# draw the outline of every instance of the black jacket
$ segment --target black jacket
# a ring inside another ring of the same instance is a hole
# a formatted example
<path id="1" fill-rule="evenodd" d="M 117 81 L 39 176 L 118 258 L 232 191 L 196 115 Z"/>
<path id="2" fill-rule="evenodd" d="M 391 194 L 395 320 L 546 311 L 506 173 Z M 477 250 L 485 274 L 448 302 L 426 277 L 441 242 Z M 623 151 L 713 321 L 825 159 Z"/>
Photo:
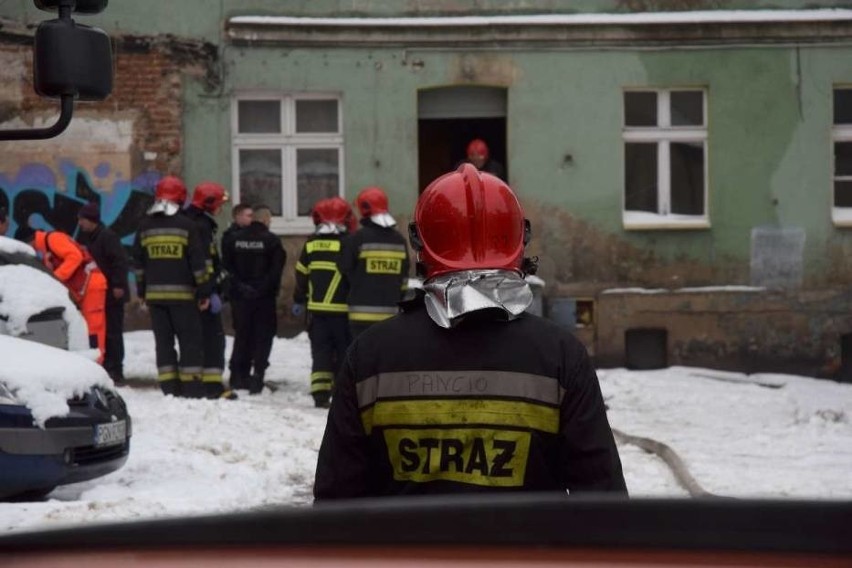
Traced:
<path id="1" fill-rule="evenodd" d="M 402 298 L 407 288 L 409 269 L 408 247 L 402 235 L 394 227 L 384 228 L 367 219 L 362 219 L 360 229 L 352 235 L 344 240 L 340 268 L 349 282 L 348 311 L 350 321 L 360 323 L 374 323 L 393 316 L 398 312 L 397 304 Z"/>
<path id="2" fill-rule="evenodd" d="M 255 221 L 248 226 L 231 234 L 227 240 L 223 240 L 223 265 L 230 278 L 230 298 L 247 300 L 261 298 L 274 298 L 278 295 L 282 273 L 286 260 L 286 254 L 278 237 L 269 231 L 265 224 Z"/>
<path id="3" fill-rule="evenodd" d="M 342 251 L 341 235 L 328 234 L 309 237 L 302 250 L 296 266 L 296 284 L 293 298 L 295 303 L 307 305 L 308 310 L 315 313 L 345 315 L 347 311 L 347 298 L 349 287 L 339 268 Z"/>
<path id="4" fill-rule="evenodd" d="M 128 292 L 128 278 L 129 262 L 127 253 L 118 236 L 111 230 L 100 223 L 91 233 L 80 231 L 77 237 L 77 242 L 86 247 L 107 280 L 109 289 L 124 289 L 126 299 Z M 107 297 L 112 297 L 111 292 Z"/>
<path id="5" fill-rule="evenodd" d="M 133 258 L 137 281 L 137 294 L 149 303 L 168 303 L 192 301 L 211 296 L 211 283 L 207 269 L 205 252 L 194 222 L 181 213 L 170 216 L 159 213 L 142 218 L 137 231 L 133 251 Z"/>
<path id="6" fill-rule="evenodd" d="M 421 296 L 405 304 L 403 314 L 371 327 L 353 342 L 340 370 L 317 465 L 314 493 L 316 500 L 394 495 L 494 491 L 545 491 L 550 490 L 627 492 L 620 461 L 607 418 L 597 377 L 583 345 L 563 328 L 543 318 L 526 314 L 513 321 L 497 320 L 486 311 L 476 313 L 453 329 L 441 329 L 428 317 Z"/>
<path id="7" fill-rule="evenodd" d="M 187 217 L 195 223 L 202 245 L 206 257 L 205 264 L 208 276 L 213 284 L 213 290 L 217 292 L 221 292 L 219 284 L 222 272 L 222 265 L 216 241 L 216 235 L 218 228 L 216 221 L 209 215 L 199 208 L 192 206 L 188 206 L 183 212 Z"/>

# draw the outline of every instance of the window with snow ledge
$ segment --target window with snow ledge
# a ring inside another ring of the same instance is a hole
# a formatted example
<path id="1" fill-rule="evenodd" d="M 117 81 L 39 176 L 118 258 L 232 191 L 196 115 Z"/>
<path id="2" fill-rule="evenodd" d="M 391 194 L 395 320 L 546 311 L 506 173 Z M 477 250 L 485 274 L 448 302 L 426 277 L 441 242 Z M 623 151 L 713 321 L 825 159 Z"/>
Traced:
<path id="1" fill-rule="evenodd" d="M 707 132 L 706 91 L 702 89 L 626 89 L 623 99 L 624 183 L 623 226 L 627 229 L 702 229 L 710 226 L 707 210 Z"/>
<path id="2" fill-rule="evenodd" d="M 833 143 L 832 164 L 834 191 L 832 218 L 835 225 L 841 227 L 852 227 L 852 87 L 835 87 L 833 94 L 833 118 L 832 139 Z"/>
<path id="3" fill-rule="evenodd" d="M 273 217 L 271 229 L 278 234 L 311 234 L 314 228 L 310 215 L 311 207 L 320 199 L 341 195 L 343 187 L 343 138 L 339 96 L 326 94 L 244 92 L 235 96 L 232 105 L 232 167 L 235 202 L 245 202 L 253 206 L 264 204 L 272 210 Z"/>

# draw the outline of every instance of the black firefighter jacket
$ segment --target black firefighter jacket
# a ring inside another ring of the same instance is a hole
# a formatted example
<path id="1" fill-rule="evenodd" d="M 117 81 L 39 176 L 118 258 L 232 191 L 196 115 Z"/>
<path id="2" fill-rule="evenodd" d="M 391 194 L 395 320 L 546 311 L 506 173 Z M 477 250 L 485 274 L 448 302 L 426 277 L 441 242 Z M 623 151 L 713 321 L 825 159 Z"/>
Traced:
<path id="1" fill-rule="evenodd" d="M 231 233 L 227 240 L 223 239 L 223 264 L 230 277 L 230 296 L 236 300 L 250 300 L 262 298 L 274 298 L 278 295 L 282 273 L 286 260 L 286 254 L 278 237 L 269 231 L 265 224 L 255 221 L 248 226 Z"/>
<path id="2" fill-rule="evenodd" d="M 341 270 L 349 282 L 348 311 L 350 322 L 368 324 L 378 322 L 393 316 L 398 312 L 398 304 L 407 288 L 409 269 L 408 249 L 405 239 L 394 227 L 384 228 L 367 219 L 361 219 L 362 228 L 344 240 L 344 248 L 341 260 Z"/>
<path id="3" fill-rule="evenodd" d="M 222 272 L 222 265 L 221 260 L 216 242 L 216 233 L 219 226 L 212 217 L 199 208 L 192 206 L 188 206 L 183 212 L 187 217 L 195 223 L 205 254 L 205 267 L 214 291 L 221 292 L 219 285 Z"/>
<path id="4" fill-rule="evenodd" d="M 181 213 L 170 216 L 158 213 L 143 218 L 137 230 L 133 251 L 138 296 L 149 303 L 168 303 L 192 301 L 196 299 L 209 297 L 211 290 L 211 283 L 206 266 L 206 255 L 194 222 Z"/>
<path id="5" fill-rule="evenodd" d="M 296 266 L 296 283 L 293 299 L 296 304 L 307 304 L 308 311 L 327 315 L 345 315 L 347 311 L 347 296 L 349 292 L 348 283 L 341 273 L 340 266 L 342 251 L 342 235 L 327 234 L 329 235 L 315 235 L 308 238 L 302 250 Z"/>
<path id="6" fill-rule="evenodd" d="M 402 314 L 372 327 L 353 342 L 340 370 L 317 465 L 314 493 L 316 500 L 393 495 L 490 491 L 610 491 L 627 493 L 621 463 L 608 421 L 597 377 L 583 345 L 566 330 L 543 318 L 526 314 L 513 321 L 497 320 L 487 310 L 472 314 L 454 329 L 441 329 L 428 317 L 421 296 L 404 304 Z"/>

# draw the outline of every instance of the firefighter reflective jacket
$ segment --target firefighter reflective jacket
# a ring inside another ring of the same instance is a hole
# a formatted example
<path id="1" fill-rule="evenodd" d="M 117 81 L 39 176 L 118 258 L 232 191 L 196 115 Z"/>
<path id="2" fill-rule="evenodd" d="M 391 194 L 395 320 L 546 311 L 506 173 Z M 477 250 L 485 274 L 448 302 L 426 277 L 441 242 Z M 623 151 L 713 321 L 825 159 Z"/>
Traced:
<path id="1" fill-rule="evenodd" d="M 159 213 L 142 218 L 137 231 L 133 251 L 138 295 L 149 303 L 168 303 L 192 301 L 196 299 L 209 297 L 211 290 L 211 282 L 207 271 L 206 258 L 200 237 L 193 221 L 180 213 L 170 216 Z"/>
<path id="2" fill-rule="evenodd" d="M 278 237 L 269 231 L 263 222 L 254 221 L 249 226 L 231 232 L 227 239 L 223 236 L 223 266 L 230 276 L 230 294 L 233 299 L 242 300 L 277 297 L 283 269 L 286 262 L 286 254 Z"/>
<path id="3" fill-rule="evenodd" d="M 404 304 L 402 315 L 377 325 L 354 341 L 340 370 L 317 465 L 314 493 L 316 500 L 413 494 L 489 491 L 545 491 L 550 490 L 627 492 L 620 461 L 607 418 L 597 377 L 583 345 L 567 331 L 546 319 L 527 314 L 511 321 L 499 320 L 488 309 L 470 315 L 454 329 L 441 329 L 428 317 L 421 296 Z"/>
<path id="4" fill-rule="evenodd" d="M 341 262 L 341 269 L 349 282 L 349 321 L 361 323 L 374 323 L 391 317 L 398 312 L 398 304 L 406 290 L 409 271 L 408 248 L 405 240 L 395 228 L 379 226 L 368 219 L 361 219 L 362 228 L 344 241 L 344 250 Z"/>
<path id="5" fill-rule="evenodd" d="M 77 304 L 81 302 L 86 290 L 91 274 L 95 272 L 101 272 L 94 260 L 87 250 L 76 242 L 67 234 L 56 231 L 36 231 L 33 245 L 35 250 L 42 254 L 45 266 L 50 269 L 54 276 L 66 286 Z"/>
<path id="6" fill-rule="evenodd" d="M 349 288 L 339 268 L 342 251 L 341 235 L 328 234 L 309 237 L 303 248 L 296 266 L 296 285 L 293 298 L 295 303 L 306 304 L 309 311 L 326 314 L 345 314 L 347 310 L 347 296 Z"/>
<path id="7" fill-rule="evenodd" d="M 194 222 L 199 236 L 201 240 L 201 245 L 205 253 L 205 269 L 215 291 L 219 291 L 218 288 L 219 279 L 222 272 L 222 265 L 220 256 L 216 241 L 216 234 L 218 226 L 214 219 L 202 210 L 194 206 L 189 206 L 183 212 L 188 218 Z"/>

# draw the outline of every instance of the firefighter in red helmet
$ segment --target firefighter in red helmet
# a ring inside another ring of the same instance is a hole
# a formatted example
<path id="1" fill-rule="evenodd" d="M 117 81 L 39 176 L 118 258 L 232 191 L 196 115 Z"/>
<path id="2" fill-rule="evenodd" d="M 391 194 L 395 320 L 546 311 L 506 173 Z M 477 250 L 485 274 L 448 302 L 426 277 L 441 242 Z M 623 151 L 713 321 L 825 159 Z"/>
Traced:
<path id="1" fill-rule="evenodd" d="M 333 380 L 350 341 L 346 299 L 349 290 L 347 282 L 342 276 L 339 266 L 342 249 L 342 241 L 351 226 L 353 214 L 348 202 L 339 197 L 317 201 L 312 210 L 312 216 L 315 226 L 315 234 L 307 239 L 296 266 L 296 284 L 292 312 L 296 317 L 303 315 L 306 304 L 309 318 L 308 325 L 312 356 L 311 393 L 316 407 L 327 408 L 332 394 Z"/>
<path id="2" fill-rule="evenodd" d="M 164 394 L 202 399 L 205 395 L 202 379 L 203 352 L 201 311 L 209 309 L 212 283 L 205 262 L 206 257 L 201 238 L 194 223 L 180 212 L 187 197 L 187 191 L 183 181 L 174 176 L 165 176 L 156 185 L 154 203 L 140 223 L 136 235 L 133 251 L 138 297 L 148 305 L 154 335 L 159 384 Z M 175 350 L 175 337 L 179 346 L 179 357 Z"/>
<path id="3" fill-rule="evenodd" d="M 209 181 L 203 181 L 195 187 L 190 204 L 183 212 L 195 224 L 205 255 L 205 268 L 211 287 L 210 306 L 201 312 L 203 353 L 202 372 L 202 379 L 205 398 L 236 398 L 236 394 L 225 388 L 223 382 L 225 339 L 221 316 L 222 300 L 221 284 L 223 276 L 222 264 L 216 240 L 218 225 L 214 218 L 228 198 L 227 193 L 222 185 Z"/>
<path id="4" fill-rule="evenodd" d="M 409 235 L 425 283 L 417 297 L 404 303 L 401 315 L 379 324 L 352 342 L 339 375 L 318 460 L 314 490 L 316 500 L 377 496 L 492 491 L 606 491 L 627 494 L 620 461 L 608 421 L 597 377 L 583 345 L 569 332 L 554 323 L 525 312 L 533 297 L 523 275 L 536 265 L 523 255 L 531 233 L 521 206 L 512 190 L 500 179 L 466 164 L 432 182 L 419 197 Z"/>
<path id="5" fill-rule="evenodd" d="M 350 285 L 348 300 L 349 307 L 348 314 L 351 336 L 356 337 L 371 325 L 394 316 L 398 311 L 398 304 L 407 289 L 409 270 L 408 249 L 404 238 L 395 228 L 396 222 L 389 210 L 387 194 L 379 187 L 368 187 L 360 191 L 355 201 L 361 217 L 361 228 L 345 241 L 341 262 L 341 268 Z"/>
<path id="6" fill-rule="evenodd" d="M 488 146 L 484 140 L 476 138 L 470 141 L 467 146 L 466 151 L 466 161 L 472 164 L 480 171 L 494 175 L 505 181 L 506 180 L 505 169 L 503 165 L 492 157 Z"/>

